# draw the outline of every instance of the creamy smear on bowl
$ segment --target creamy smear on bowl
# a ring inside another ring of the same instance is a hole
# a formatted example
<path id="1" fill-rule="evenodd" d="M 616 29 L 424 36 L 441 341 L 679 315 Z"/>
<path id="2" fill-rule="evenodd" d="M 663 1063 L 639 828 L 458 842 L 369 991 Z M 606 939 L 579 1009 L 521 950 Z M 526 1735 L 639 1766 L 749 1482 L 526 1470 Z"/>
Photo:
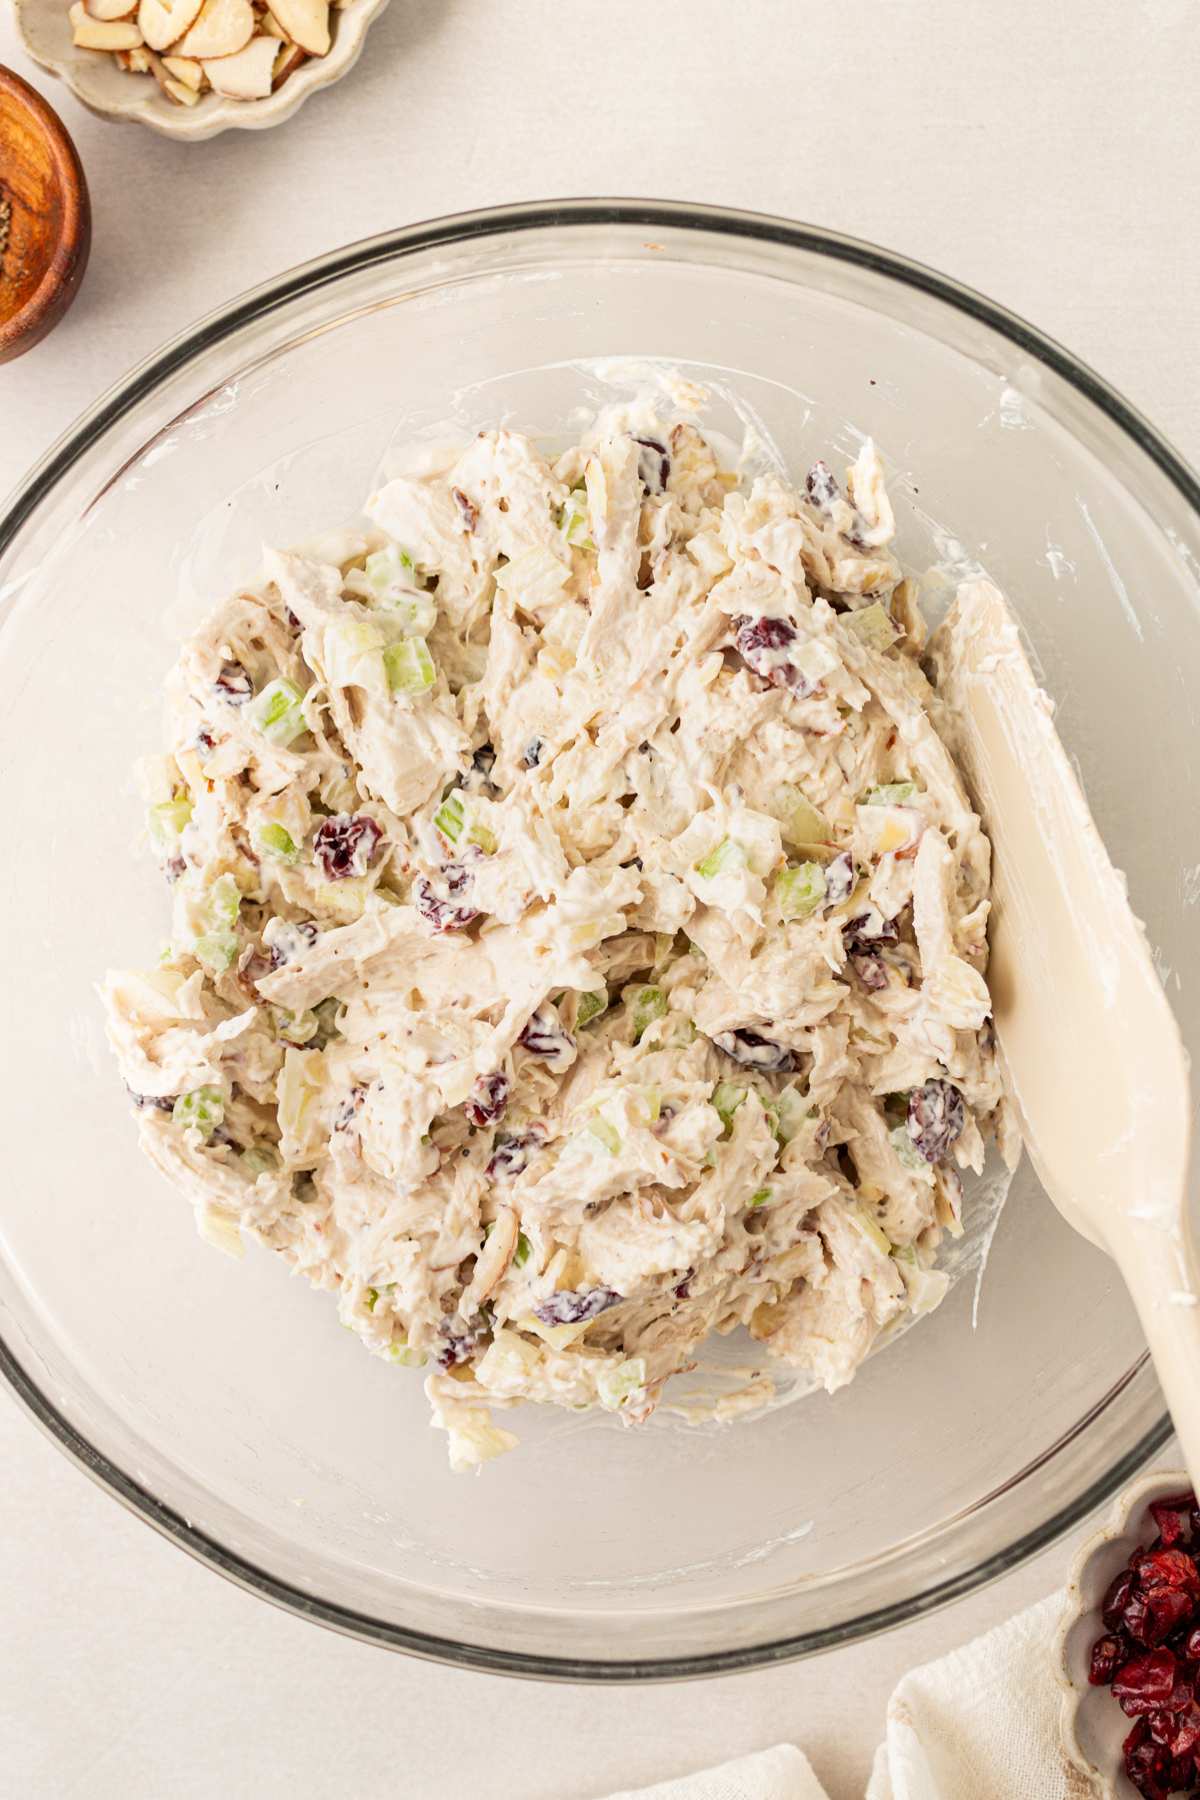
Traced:
<path id="1" fill-rule="evenodd" d="M 167 689 L 168 751 L 143 765 L 150 842 L 172 889 L 171 943 L 158 966 L 107 976 L 109 1036 L 136 1106 L 142 1148 L 195 1205 L 203 1233 L 237 1251 L 248 1234 L 336 1296 L 340 1316 L 379 1357 L 421 1367 L 455 1468 L 471 1467 L 517 1442 L 493 1415 L 520 1400 L 606 1410 L 643 1422 L 711 1335 L 743 1327 L 771 1354 L 834 1389 L 848 1380 L 880 1334 L 943 1297 L 938 1243 L 961 1232 L 962 1169 L 981 1169 L 989 1133 L 1011 1147 L 985 981 L 990 849 L 938 727 L 917 597 L 890 550 L 894 518 L 871 444 L 840 480 L 818 461 L 800 485 L 730 474 L 693 420 L 661 418 L 640 404 L 606 409 L 577 445 L 551 456 L 518 432 L 495 430 L 369 496 L 362 525 L 266 558 L 260 578 L 222 603 L 183 648 Z"/>

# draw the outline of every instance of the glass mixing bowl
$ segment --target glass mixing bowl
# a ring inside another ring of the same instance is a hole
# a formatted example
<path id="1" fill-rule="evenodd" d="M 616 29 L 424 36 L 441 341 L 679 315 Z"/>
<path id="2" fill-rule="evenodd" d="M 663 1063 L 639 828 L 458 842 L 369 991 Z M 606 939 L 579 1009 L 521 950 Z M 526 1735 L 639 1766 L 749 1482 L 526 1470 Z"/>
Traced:
<path id="1" fill-rule="evenodd" d="M 1058 704 L 1062 731 L 1150 937 L 1189 1045 L 1200 1047 L 1200 1000 L 1190 967 L 1200 850 L 1188 799 L 1199 783 L 1200 490 L 1168 446 L 1098 379 L 1026 325 L 953 283 L 872 247 L 778 220 L 673 205 L 576 202 L 464 216 L 382 236 L 291 272 L 181 336 L 96 405 L 31 474 L 0 523 L 0 753 L 7 813 L 0 890 L 7 996 L 0 1090 L 6 1193 L 0 1213 L 2 1364 L 14 1390 L 77 1462 L 163 1533 L 256 1593 L 360 1638 L 468 1665 L 545 1676 L 639 1679 L 719 1671 L 798 1656 L 908 1620 L 1005 1572 L 1077 1522 L 1153 1456 L 1170 1430 L 1133 1313 L 1110 1263 L 1063 1224 L 1025 1169 L 1000 1220 L 973 1324 L 971 1283 L 864 1368 L 851 1387 L 728 1428 L 631 1430 L 570 1414 L 519 1418 L 522 1447 L 472 1479 L 450 1475 L 415 1373 L 372 1360 L 337 1323 L 333 1306 L 262 1253 L 232 1263 L 196 1241 L 189 1209 L 142 1159 L 102 1033 L 94 985 L 104 968 L 152 961 L 167 905 L 150 867 L 131 853 L 141 818 L 129 771 L 136 755 L 159 747 L 160 685 L 179 639 L 211 599 L 257 570 L 261 542 L 290 543 L 355 511 L 393 434 L 503 420 L 554 435 L 630 371 L 596 359 L 661 358 L 713 384 L 717 421 L 735 430 L 731 392 L 798 469 L 871 433 L 887 453 L 905 562 L 918 571 L 982 561 L 1013 599 Z"/>

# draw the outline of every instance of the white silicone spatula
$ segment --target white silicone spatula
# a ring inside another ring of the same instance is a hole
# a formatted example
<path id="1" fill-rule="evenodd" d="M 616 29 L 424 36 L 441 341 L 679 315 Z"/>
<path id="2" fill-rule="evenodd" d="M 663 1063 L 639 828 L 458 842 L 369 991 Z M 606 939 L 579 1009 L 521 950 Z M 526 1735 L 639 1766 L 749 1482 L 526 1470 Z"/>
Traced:
<path id="1" fill-rule="evenodd" d="M 1016 622 L 996 587 L 983 581 L 965 583 L 935 641 L 942 672 L 939 687 L 966 779 L 995 850 L 989 977 L 998 1042 L 1007 1066 L 1027 1150 L 1047 1193 L 1070 1224 L 1114 1257 L 1134 1300 L 1194 1485 L 1200 1487 L 1200 1282 L 1187 1202 L 1190 1102 L 1186 1052 L 1120 876 L 1110 861 L 1020 642 Z"/>

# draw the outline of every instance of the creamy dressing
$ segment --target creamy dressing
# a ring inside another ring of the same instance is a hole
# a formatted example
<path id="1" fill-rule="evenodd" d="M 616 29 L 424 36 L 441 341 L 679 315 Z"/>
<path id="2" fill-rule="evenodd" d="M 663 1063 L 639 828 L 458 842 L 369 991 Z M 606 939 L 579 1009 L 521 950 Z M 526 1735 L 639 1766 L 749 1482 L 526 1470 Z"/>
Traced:
<path id="1" fill-rule="evenodd" d="M 894 527 L 878 455 L 868 443 L 841 483 L 819 462 L 801 487 L 726 471 L 694 422 L 661 420 L 643 404 L 605 411 L 579 443 L 553 459 L 507 429 L 407 465 L 367 500 L 367 524 L 267 556 L 261 581 L 226 600 L 184 647 L 168 688 L 169 751 L 143 767 L 150 837 L 172 890 L 172 944 L 159 967 L 107 978 L 109 1029 L 148 1155 L 192 1200 L 208 1236 L 231 1247 L 247 1232 L 336 1296 L 341 1317 L 378 1356 L 428 1369 L 426 1389 L 459 1468 L 514 1444 L 490 1411 L 525 1399 L 646 1419 L 672 1376 L 694 1368 L 706 1337 L 743 1327 L 771 1353 L 836 1389 L 899 1316 L 935 1306 L 947 1280 L 933 1265 L 943 1232 L 961 1232 L 959 1167 L 978 1169 L 1003 1112 L 985 979 L 990 849 L 932 717 L 917 596 L 888 548 Z"/>

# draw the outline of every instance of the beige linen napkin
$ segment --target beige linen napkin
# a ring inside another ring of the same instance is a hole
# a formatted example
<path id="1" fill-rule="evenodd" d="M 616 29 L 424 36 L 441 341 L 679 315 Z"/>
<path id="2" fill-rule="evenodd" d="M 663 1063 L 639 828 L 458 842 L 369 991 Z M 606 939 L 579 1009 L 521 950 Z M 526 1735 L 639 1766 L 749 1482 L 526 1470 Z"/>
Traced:
<path id="1" fill-rule="evenodd" d="M 959 1650 L 910 1672 L 898 1685 L 888 1705 L 885 1738 L 877 1753 L 865 1800 L 1083 1800 L 1090 1790 L 1062 1753 L 1059 1732 L 1059 1692 L 1052 1665 L 1052 1644 L 1063 1600 L 1056 1594 Z M 781 1745 L 710 1770 L 673 1779 L 637 1792 L 611 1796 L 609 1800 L 828 1800 L 805 1756 L 791 1745 Z"/>

